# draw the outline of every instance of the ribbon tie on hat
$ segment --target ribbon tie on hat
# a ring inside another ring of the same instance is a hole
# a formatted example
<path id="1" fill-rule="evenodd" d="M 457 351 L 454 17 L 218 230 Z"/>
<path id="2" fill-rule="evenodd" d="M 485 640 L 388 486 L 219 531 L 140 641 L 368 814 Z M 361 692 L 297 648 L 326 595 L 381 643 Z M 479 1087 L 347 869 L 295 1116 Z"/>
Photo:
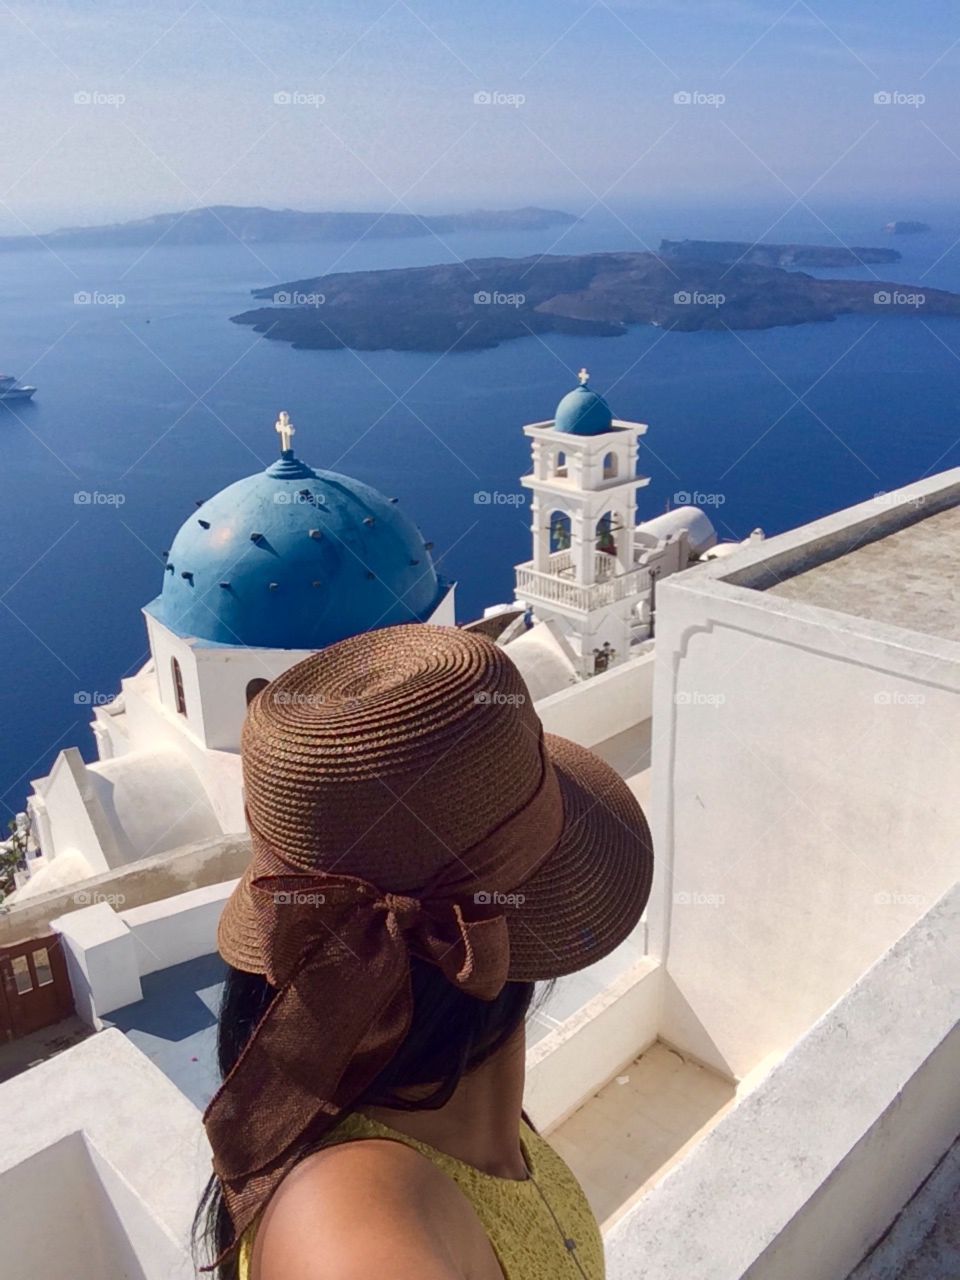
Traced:
<path id="1" fill-rule="evenodd" d="M 249 880 L 249 898 L 226 932 L 221 921 L 220 951 L 235 968 L 264 975 L 277 993 L 203 1116 L 214 1164 L 234 1230 L 230 1253 L 303 1151 L 303 1139 L 317 1143 L 344 1116 L 392 1059 L 409 1031 L 413 1010 L 410 958 L 413 954 L 436 965 L 453 986 L 483 1001 L 496 999 L 508 978 L 510 948 L 503 908 L 475 891 L 480 884 L 512 889 L 529 877 L 555 846 L 563 826 L 563 806 L 555 773 L 545 755 L 541 785 L 527 804 L 460 859 L 456 858 L 417 896 L 383 891 L 365 880 L 318 870 L 309 872 L 292 869 L 248 819 L 255 853 Z"/>
<path id="2" fill-rule="evenodd" d="M 509 945 L 505 917 L 480 906 L 486 917 L 467 919 L 459 901 L 382 893 L 363 880 L 327 874 L 287 873 L 255 877 L 252 883 L 260 945 L 271 960 L 266 978 L 278 992 L 203 1117 L 237 1241 L 298 1157 L 297 1142 L 308 1130 L 320 1137 L 388 1064 L 408 1031 L 412 1013 L 409 954 L 434 962 L 453 985 L 485 1001 L 497 997 L 508 977 Z"/>

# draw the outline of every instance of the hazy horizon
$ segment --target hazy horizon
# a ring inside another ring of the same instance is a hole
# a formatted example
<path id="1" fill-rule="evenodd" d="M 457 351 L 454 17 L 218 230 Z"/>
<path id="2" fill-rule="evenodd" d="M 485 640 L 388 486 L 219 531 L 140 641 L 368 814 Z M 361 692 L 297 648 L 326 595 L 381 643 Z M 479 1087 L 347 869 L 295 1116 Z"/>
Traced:
<path id="1" fill-rule="evenodd" d="M 0 234 L 18 234 L 122 220 L 210 204 L 324 209 L 431 212 L 541 204 L 583 216 L 592 210 L 694 206 L 825 212 L 859 201 L 903 218 L 960 202 L 960 146 L 952 87 L 960 60 L 960 20 L 942 0 L 924 6 L 922 24 L 905 7 L 883 0 L 871 7 L 739 0 L 563 0 L 514 6 L 493 0 L 480 11 L 429 0 L 333 0 L 321 14 L 298 0 L 268 14 L 249 1 L 161 0 L 148 11 L 66 2 L 0 8 L 6 67 L 0 97 L 10 143 L 0 162 Z"/>

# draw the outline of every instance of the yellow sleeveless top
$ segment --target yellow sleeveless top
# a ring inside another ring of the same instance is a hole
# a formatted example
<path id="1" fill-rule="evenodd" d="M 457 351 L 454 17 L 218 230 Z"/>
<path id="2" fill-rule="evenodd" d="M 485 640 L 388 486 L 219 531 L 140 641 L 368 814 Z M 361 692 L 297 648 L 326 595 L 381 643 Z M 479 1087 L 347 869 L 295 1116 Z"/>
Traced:
<path id="1" fill-rule="evenodd" d="M 603 1239 L 582 1189 L 569 1168 L 545 1140 L 521 1122 L 520 1140 L 530 1177 L 521 1181 L 492 1176 L 391 1128 L 355 1112 L 338 1125 L 324 1146 L 371 1138 L 397 1141 L 419 1152 L 454 1181 L 471 1204 L 485 1229 L 506 1280 L 604 1280 Z M 250 1229 L 241 1244 L 238 1263 L 240 1280 L 249 1280 L 255 1227 Z"/>

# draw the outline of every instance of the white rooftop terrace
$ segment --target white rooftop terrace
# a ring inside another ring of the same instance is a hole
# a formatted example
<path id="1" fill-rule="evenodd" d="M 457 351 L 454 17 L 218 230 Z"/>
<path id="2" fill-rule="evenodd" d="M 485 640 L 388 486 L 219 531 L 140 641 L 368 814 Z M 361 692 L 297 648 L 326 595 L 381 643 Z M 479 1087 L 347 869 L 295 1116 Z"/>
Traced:
<path id="1" fill-rule="evenodd" d="M 839 556 L 820 562 L 766 588 L 774 595 L 960 642 L 960 505 L 928 514 L 923 502 L 916 503 L 914 522 L 872 538 L 873 527 L 863 530 L 864 541 Z"/>

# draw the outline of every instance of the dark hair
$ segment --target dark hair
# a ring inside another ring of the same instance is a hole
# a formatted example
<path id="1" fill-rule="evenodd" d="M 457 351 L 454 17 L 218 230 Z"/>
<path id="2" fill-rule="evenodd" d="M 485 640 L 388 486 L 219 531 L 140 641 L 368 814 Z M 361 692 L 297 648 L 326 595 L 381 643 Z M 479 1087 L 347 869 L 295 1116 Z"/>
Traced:
<path id="1" fill-rule="evenodd" d="M 411 973 L 413 1012 L 410 1030 L 395 1055 L 352 1107 L 381 1106 L 404 1110 L 437 1109 L 451 1098 L 462 1077 L 481 1065 L 506 1044 L 526 1019 L 534 993 L 534 983 L 508 982 L 494 1001 L 482 1001 L 454 987 L 436 966 L 412 956 Z M 222 1077 L 228 1075 L 276 993 L 265 978 L 228 967 L 219 1016 L 218 1065 Z M 217 1178 L 210 1178 L 194 1220 L 194 1248 L 208 1260 L 219 1256 L 234 1236 Z M 306 1132 L 296 1153 L 299 1161 L 320 1147 L 324 1136 Z M 238 1273 L 235 1253 L 216 1269 L 217 1280 L 236 1280 Z M 427 1087 L 431 1091 L 412 1100 L 407 1093 Z M 315 1046 L 318 1058 L 323 1054 L 323 1044 Z"/>

